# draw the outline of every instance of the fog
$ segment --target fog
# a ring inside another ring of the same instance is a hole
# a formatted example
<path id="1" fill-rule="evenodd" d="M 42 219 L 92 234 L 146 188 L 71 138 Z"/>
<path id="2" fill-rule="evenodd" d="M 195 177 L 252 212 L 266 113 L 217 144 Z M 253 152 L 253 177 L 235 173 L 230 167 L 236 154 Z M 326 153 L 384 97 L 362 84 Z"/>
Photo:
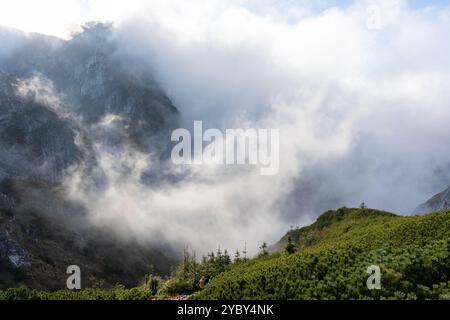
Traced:
<path id="1" fill-rule="evenodd" d="M 450 10 L 443 5 L 415 6 L 406 1 L 364 1 L 336 6 L 314 7 L 305 3 L 277 5 L 270 1 L 139 1 L 115 22 L 114 41 L 119 44 L 119 55 L 130 57 L 143 69 L 149 69 L 180 112 L 180 127 L 192 130 L 193 120 L 202 120 L 205 128 L 272 128 L 280 130 L 280 170 L 276 176 L 261 176 L 257 168 L 245 166 L 178 166 L 127 147 L 112 150 L 100 144 L 95 147 L 100 166 L 107 176 L 108 187 L 100 193 L 89 191 L 79 170 L 74 170 L 65 180 L 71 196 L 89 207 L 91 223 L 112 227 L 123 235 L 146 239 L 164 238 L 172 242 L 190 246 L 201 252 L 220 246 L 231 250 L 243 248 L 246 241 L 250 253 L 255 253 L 262 241 L 273 242 L 279 239 L 290 226 L 310 223 L 324 210 L 345 206 L 357 206 L 363 201 L 371 207 L 408 215 L 421 202 L 448 186 L 450 178 L 450 158 L 448 120 L 450 116 L 450 63 L 449 54 Z M 150 185 L 142 182 L 142 173 L 157 170 L 178 178 Z M 104 119 L 103 127 L 112 123 Z"/>
<path id="2" fill-rule="evenodd" d="M 181 113 L 184 126 L 191 127 L 193 120 L 202 120 L 212 127 L 224 128 L 238 126 L 240 122 L 249 122 L 254 126 L 265 124 L 281 129 L 285 148 L 281 153 L 291 179 L 295 179 L 297 187 L 303 191 L 305 185 L 315 190 L 305 201 L 314 202 L 313 211 L 341 205 L 357 205 L 363 200 L 371 206 L 403 213 L 410 213 L 418 203 L 448 184 L 446 171 L 449 153 L 446 147 L 450 134 L 446 127 L 449 98 L 447 90 L 449 65 L 447 33 L 450 26 L 449 8 L 433 7 L 416 8 L 406 1 L 360 2 L 343 8 L 333 7 L 319 13 L 305 13 L 297 19 L 280 15 L 278 9 L 253 10 L 239 3 L 214 1 L 206 5 L 195 1 L 184 4 L 169 2 L 149 4 L 142 13 L 120 23 L 117 36 L 123 49 L 151 67 Z"/>

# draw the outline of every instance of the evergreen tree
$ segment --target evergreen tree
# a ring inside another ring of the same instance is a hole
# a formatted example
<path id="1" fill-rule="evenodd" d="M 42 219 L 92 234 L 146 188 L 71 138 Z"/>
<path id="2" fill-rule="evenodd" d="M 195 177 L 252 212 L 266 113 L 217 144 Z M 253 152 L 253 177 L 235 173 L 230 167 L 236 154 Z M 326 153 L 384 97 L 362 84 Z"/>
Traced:
<path id="1" fill-rule="evenodd" d="M 285 249 L 288 254 L 292 254 L 295 253 L 296 250 L 296 246 L 293 244 L 292 239 L 290 233 L 287 240 L 288 240 L 288 242 L 285 248 Z"/>
<path id="2" fill-rule="evenodd" d="M 260 251 L 261 249 L 260 256 L 262 256 L 268 255 L 267 247 L 267 243 L 265 242 L 263 242 L 261 246 L 259 247 Z"/>
<path id="3" fill-rule="evenodd" d="M 240 254 L 239 250 L 237 248 L 234 256 L 234 263 L 239 263 L 241 261 Z"/>
<path id="4" fill-rule="evenodd" d="M 227 250 L 225 248 L 223 256 L 223 266 L 224 268 L 230 265 L 231 263 L 231 259 L 229 255 Z"/>
<path id="5" fill-rule="evenodd" d="M 247 261 L 248 260 L 247 255 L 247 242 L 245 242 L 244 247 L 244 249 L 242 253 L 243 253 L 244 257 L 243 256 L 243 261 Z"/>

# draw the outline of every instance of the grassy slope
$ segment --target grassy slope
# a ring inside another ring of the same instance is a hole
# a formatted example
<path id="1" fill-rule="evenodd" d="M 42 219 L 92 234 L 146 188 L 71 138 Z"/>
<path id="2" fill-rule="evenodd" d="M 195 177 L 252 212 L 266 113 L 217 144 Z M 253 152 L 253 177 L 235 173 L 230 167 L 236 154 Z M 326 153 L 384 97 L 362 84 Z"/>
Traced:
<path id="1" fill-rule="evenodd" d="M 276 254 L 233 265 L 231 270 L 218 275 L 203 291 L 195 296 L 199 299 L 374 299 L 387 298 L 412 299 L 419 298 L 450 299 L 450 210 L 421 216 L 403 217 L 370 209 L 342 209 L 326 212 L 311 226 L 294 231 L 290 234 L 299 249 L 294 255 Z M 379 265 L 382 273 L 382 290 L 368 290 L 366 286 L 367 268 L 371 265 Z M 280 242 L 286 242 L 287 236 Z"/>

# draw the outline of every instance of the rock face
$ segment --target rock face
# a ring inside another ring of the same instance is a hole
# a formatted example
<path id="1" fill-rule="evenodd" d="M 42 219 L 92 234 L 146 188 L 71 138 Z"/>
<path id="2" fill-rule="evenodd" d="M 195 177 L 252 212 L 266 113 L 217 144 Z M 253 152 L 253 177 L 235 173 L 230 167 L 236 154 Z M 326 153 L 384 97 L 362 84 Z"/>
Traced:
<path id="1" fill-rule="evenodd" d="M 174 262 L 169 254 L 170 250 L 162 245 L 157 247 L 151 244 L 145 245 L 132 240 L 118 241 L 115 234 L 87 224 L 84 211 L 78 204 L 65 200 L 62 194 L 63 190 L 59 191 L 44 183 L 35 183 L 4 180 L 0 186 L 0 257 L 0 288 L 14 287 L 24 283 L 31 288 L 50 290 L 65 289 L 66 269 L 69 265 L 78 265 L 82 271 L 82 288 L 102 283 L 107 287 L 120 283 L 126 286 L 134 286 L 140 283 L 148 272 L 167 274 Z M 1 199 L 11 199 L 4 204 Z"/>
<path id="2" fill-rule="evenodd" d="M 17 285 L 22 282 L 35 287 L 57 289 L 64 285 L 65 269 L 74 259 L 83 265 L 88 274 L 109 284 L 122 283 L 132 286 L 153 267 L 156 272 L 167 273 L 173 260 L 167 254 L 171 250 L 159 243 L 158 247 L 131 241 L 119 241 L 107 231 L 87 227 L 84 208 L 65 199 L 62 184 L 69 171 L 82 167 L 84 178 L 97 182 L 102 180 L 102 170 L 98 165 L 98 146 L 114 151 L 135 150 L 162 159 L 167 156 L 170 145 L 170 133 L 177 125 L 177 110 L 152 77 L 120 51 L 114 40 L 112 26 L 92 22 L 84 27 L 82 32 L 67 41 L 51 37 L 0 28 L 0 159 L 0 288 Z"/>
<path id="3" fill-rule="evenodd" d="M 20 84 L 16 78 L 0 73 L 0 155 L 0 177 L 5 178 L 44 180 L 53 182 L 58 181 L 63 170 L 82 159 L 83 155 L 75 143 L 76 132 L 73 128 L 73 124 L 60 118 L 56 113 L 32 97 L 22 97 L 16 92 Z"/>
<path id="4" fill-rule="evenodd" d="M 38 35 L 33 35 L 26 38 L 18 36 L 17 44 L 9 55 L 4 53 L 0 63 L 0 145 L 4 151 L 0 156 L 0 171 L 5 174 L 15 169 L 19 170 L 23 176 L 57 182 L 65 169 L 92 156 L 88 149 L 94 142 L 119 148 L 123 146 L 132 147 L 144 152 L 164 153 L 169 144 L 167 132 L 176 126 L 177 110 L 149 74 L 141 71 L 137 72 L 133 63 L 119 53 L 111 37 L 111 27 L 103 24 L 92 24 L 85 27 L 84 31 L 69 41 Z M 0 42 L 6 37 L 5 32 L 0 32 Z"/>
<path id="5" fill-rule="evenodd" d="M 8 232 L 4 231 L 0 231 L 0 258 L 2 261 L 6 261 L 8 267 L 15 270 L 18 270 L 29 264 L 27 263 L 27 252 L 18 246 L 13 240 L 9 239 Z"/>
<path id="6" fill-rule="evenodd" d="M 418 206 L 414 211 L 415 214 L 421 214 L 425 213 L 438 211 L 448 209 L 450 209 L 450 187 L 438 194 L 437 194 L 430 199 L 424 203 Z"/>

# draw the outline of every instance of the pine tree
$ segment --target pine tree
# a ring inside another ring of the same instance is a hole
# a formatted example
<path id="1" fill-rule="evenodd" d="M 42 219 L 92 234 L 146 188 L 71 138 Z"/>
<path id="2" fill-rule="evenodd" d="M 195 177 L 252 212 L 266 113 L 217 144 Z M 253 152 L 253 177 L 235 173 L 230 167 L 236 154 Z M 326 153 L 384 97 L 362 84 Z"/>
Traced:
<path id="1" fill-rule="evenodd" d="M 152 275 L 150 276 L 149 277 L 147 282 L 148 284 L 148 286 L 153 296 L 154 295 L 156 294 L 158 290 L 159 282 L 158 278 Z"/>
<path id="2" fill-rule="evenodd" d="M 247 255 L 247 242 L 245 242 L 244 247 L 244 248 L 243 252 L 242 252 L 244 256 L 243 261 L 247 261 L 248 260 Z"/>
<path id="3" fill-rule="evenodd" d="M 285 249 L 288 254 L 292 254 L 295 253 L 296 249 L 296 246 L 293 244 L 292 239 L 290 233 L 288 236 L 288 242 L 285 248 Z"/>
<path id="4" fill-rule="evenodd" d="M 230 265 L 231 263 L 231 259 L 229 254 L 227 250 L 225 248 L 223 256 L 223 266 L 226 267 Z"/>
<path id="5" fill-rule="evenodd" d="M 268 255 L 267 247 L 267 243 L 265 242 L 264 241 L 260 247 L 259 247 L 261 251 L 260 254 L 260 256 L 263 256 Z"/>
<path id="6" fill-rule="evenodd" d="M 237 248 L 234 256 L 234 263 L 239 263 L 241 261 L 240 254 L 239 250 Z"/>

